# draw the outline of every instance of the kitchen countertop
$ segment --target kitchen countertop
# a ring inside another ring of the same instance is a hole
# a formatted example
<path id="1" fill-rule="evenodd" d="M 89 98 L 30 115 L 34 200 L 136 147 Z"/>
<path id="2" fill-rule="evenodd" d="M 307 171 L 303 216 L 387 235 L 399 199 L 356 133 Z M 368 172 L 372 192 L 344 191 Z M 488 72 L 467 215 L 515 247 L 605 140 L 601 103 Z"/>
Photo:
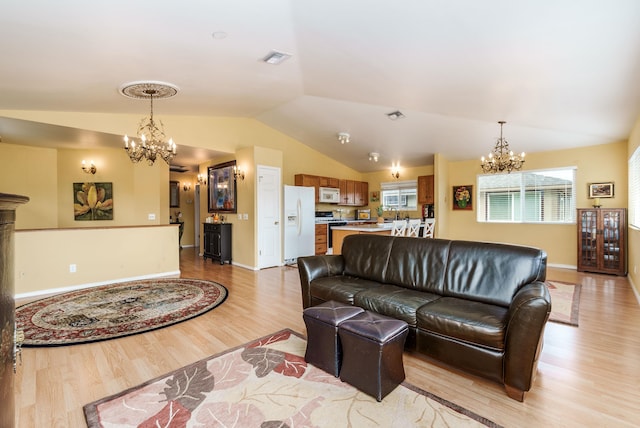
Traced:
<path id="1" fill-rule="evenodd" d="M 360 232 L 377 232 L 387 230 L 392 230 L 392 223 L 385 223 L 381 224 L 373 223 L 369 223 L 367 224 L 360 224 L 341 226 L 335 226 L 330 229 L 334 231 L 339 230 Z"/>

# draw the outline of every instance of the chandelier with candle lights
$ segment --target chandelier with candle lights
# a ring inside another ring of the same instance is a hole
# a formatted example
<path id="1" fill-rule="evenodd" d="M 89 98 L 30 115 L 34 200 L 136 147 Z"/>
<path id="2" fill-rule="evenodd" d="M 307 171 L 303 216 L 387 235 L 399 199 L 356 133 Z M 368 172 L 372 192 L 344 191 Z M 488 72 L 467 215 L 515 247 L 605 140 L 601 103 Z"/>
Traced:
<path id="1" fill-rule="evenodd" d="M 146 160 L 149 165 L 153 165 L 156 159 L 160 156 L 168 165 L 175 155 L 177 147 L 171 138 L 167 141 L 165 134 L 163 122 L 159 121 L 155 121 L 153 115 L 153 99 L 168 98 L 177 94 L 178 88 L 173 85 L 162 82 L 132 82 L 122 86 L 120 91 L 124 95 L 131 98 L 150 100 L 150 116 L 142 119 L 139 125 L 137 133 L 137 138 L 131 138 L 126 135 L 124 137 L 125 146 L 124 148 L 132 162 L 136 163 L 142 160 Z"/>
<path id="2" fill-rule="evenodd" d="M 499 121 L 500 127 L 500 136 L 497 140 L 493 152 L 489 153 L 487 159 L 483 156 L 481 159 L 481 167 L 484 173 L 497 173 L 506 171 L 508 174 L 513 170 L 520 170 L 524 162 L 525 153 L 523 152 L 519 155 L 515 155 L 509 148 L 509 144 L 503 137 L 503 125 L 507 122 L 503 121 Z"/>

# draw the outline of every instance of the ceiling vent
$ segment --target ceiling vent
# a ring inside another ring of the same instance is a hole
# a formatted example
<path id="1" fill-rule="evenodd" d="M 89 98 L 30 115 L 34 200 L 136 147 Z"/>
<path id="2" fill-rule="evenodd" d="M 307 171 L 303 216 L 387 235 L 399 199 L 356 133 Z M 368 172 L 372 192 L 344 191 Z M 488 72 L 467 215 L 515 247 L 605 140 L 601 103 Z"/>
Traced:
<path id="1" fill-rule="evenodd" d="M 391 120 L 396 120 L 400 119 L 405 118 L 405 115 L 401 112 L 397 110 L 398 111 L 390 112 L 392 113 L 387 113 L 388 118 Z"/>
<path id="2" fill-rule="evenodd" d="M 291 56 L 292 55 L 282 52 L 276 51 L 272 51 L 261 60 L 265 62 L 265 63 L 273 65 L 277 65 L 290 58 Z"/>

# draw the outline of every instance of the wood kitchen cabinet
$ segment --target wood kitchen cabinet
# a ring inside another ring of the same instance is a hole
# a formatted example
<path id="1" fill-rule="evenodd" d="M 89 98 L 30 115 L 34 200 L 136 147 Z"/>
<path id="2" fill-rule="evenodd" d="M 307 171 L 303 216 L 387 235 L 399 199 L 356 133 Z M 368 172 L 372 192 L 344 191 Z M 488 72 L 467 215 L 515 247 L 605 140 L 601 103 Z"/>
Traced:
<path id="1" fill-rule="evenodd" d="M 340 198 L 341 202 L 337 205 L 348 206 L 366 206 L 368 198 L 368 183 L 352 180 L 339 180 Z"/>
<path id="2" fill-rule="evenodd" d="M 428 204 L 433 205 L 435 200 L 434 195 L 434 175 L 429 175 L 427 176 L 419 176 L 417 180 L 417 190 L 418 194 L 417 196 L 418 204 Z"/>
<path id="3" fill-rule="evenodd" d="M 314 187 L 315 199 L 315 204 L 319 203 L 319 193 L 318 189 L 320 186 L 320 177 L 312 175 L 304 174 L 296 174 L 294 177 L 294 184 L 297 186 Z"/>
<path id="4" fill-rule="evenodd" d="M 318 176 L 319 182 L 319 186 L 322 187 L 335 188 L 339 188 L 339 180 L 336 178 L 328 177 L 324 177 L 320 176 L 319 178 Z"/>
<path id="5" fill-rule="evenodd" d="M 595 208 L 591 209 L 578 209 L 577 223 L 578 227 L 578 271 L 614 274 L 623 276 L 627 274 L 626 253 L 627 238 L 626 209 L 622 208 Z"/>
<path id="6" fill-rule="evenodd" d="M 315 255 L 322 255 L 326 254 L 327 250 L 328 230 L 328 224 L 315 224 Z"/>

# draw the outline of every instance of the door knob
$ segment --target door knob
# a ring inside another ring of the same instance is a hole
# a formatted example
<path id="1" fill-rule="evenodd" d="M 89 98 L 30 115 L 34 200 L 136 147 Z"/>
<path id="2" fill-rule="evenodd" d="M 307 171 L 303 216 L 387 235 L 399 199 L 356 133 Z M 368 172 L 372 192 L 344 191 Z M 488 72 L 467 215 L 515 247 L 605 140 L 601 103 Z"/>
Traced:
<path id="1" fill-rule="evenodd" d="M 275 221 L 274 224 L 274 225 L 278 225 L 279 223 L 279 221 Z"/>

